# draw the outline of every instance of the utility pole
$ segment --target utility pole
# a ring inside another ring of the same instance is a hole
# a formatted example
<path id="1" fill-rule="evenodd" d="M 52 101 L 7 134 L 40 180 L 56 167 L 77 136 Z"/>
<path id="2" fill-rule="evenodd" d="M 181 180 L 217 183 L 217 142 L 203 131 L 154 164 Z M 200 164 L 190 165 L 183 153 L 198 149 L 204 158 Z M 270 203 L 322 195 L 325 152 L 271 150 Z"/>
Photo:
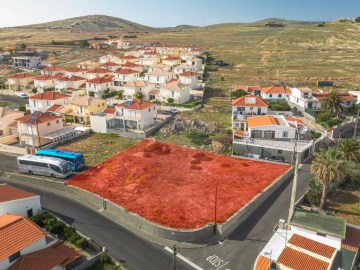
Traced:
<path id="1" fill-rule="evenodd" d="M 173 270 L 176 270 L 176 255 L 177 255 L 175 243 L 173 246 Z"/>
<path id="2" fill-rule="evenodd" d="M 357 134 L 358 121 L 360 113 L 360 107 L 357 112 L 357 117 L 356 117 L 354 130 L 353 139 L 355 139 Z"/>
<path id="3" fill-rule="evenodd" d="M 217 201 L 218 185 L 218 181 L 216 184 L 215 191 L 215 195 L 214 210 L 214 235 L 216 235 L 217 219 Z"/>
<path id="4" fill-rule="evenodd" d="M 288 228 L 292 217 L 294 211 L 296 195 L 296 190 L 298 177 L 299 163 L 300 157 L 300 153 L 297 153 L 296 161 L 295 165 L 293 182 L 292 185 L 292 189 L 290 205 L 288 218 L 287 223 Z"/>

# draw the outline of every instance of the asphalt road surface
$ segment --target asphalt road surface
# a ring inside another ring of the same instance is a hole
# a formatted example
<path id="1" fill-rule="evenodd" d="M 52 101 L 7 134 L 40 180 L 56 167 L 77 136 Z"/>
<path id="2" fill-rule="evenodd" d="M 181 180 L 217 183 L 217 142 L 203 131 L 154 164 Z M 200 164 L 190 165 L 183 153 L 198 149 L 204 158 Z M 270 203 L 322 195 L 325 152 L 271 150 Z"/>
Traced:
<path id="1" fill-rule="evenodd" d="M 20 98 L 15 95 L 4 95 L 0 94 L 0 101 L 5 101 L 14 103 L 18 105 L 19 104 L 27 104 L 29 103 L 28 99 L 24 99 Z"/>

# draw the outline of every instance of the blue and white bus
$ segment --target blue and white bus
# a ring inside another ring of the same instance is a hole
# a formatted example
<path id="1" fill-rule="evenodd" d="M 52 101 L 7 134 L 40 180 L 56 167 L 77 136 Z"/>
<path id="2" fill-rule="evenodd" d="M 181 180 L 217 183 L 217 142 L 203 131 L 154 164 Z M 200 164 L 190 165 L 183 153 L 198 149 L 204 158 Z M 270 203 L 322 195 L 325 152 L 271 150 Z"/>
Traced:
<path id="1" fill-rule="evenodd" d="M 85 166 L 85 160 L 83 154 L 74 152 L 70 152 L 53 149 L 41 149 L 36 152 L 36 155 L 43 156 L 59 158 L 68 161 L 72 163 L 71 167 L 72 171 L 78 171 L 84 168 Z"/>
<path id="2" fill-rule="evenodd" d="M 36 174 L 45 176 L 49 176 L 55 178 L 65 178 L 72 173 L 71 168 L 71 163 L 62 159 L 56 158 L 48 157 L 33 155 L 25 155 L 17 158 L 19 170 L 21 172 L 32 174 Z"/>

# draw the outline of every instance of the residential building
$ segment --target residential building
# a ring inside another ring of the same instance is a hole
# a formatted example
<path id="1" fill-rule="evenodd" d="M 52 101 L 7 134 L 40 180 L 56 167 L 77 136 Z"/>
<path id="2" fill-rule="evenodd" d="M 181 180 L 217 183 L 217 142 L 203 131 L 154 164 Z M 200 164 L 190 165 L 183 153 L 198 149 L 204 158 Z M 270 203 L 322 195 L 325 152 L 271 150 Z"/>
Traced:
<path id="1" fill-rule="evenodd" d="M 71 68 L 67 69 L 65 74 L 67 77 L 71 77 L 74 76 L 86 78 L 87 76 L 87 74 L 88 70 L 81 68 L 73 67 L 75 68 Z"/>
<path id="2" fill-rule="evenodd" d="M 128 82 L 134 81 L 138 80 L 140 72 L 135 70 L 129 69 L 118 69 L 114 74 L 115 76 L 114 81 L 114 85 L 117 86 L 122 86 Z"/>
<path id="3" fill-rule="evenodd" d="M 94 132 L 111 133 L 111 130 L 138 130 L 136 131 L 144 130 L 154 125 L 157 113 L 157 105 L 152 102 L 136 99 L 131 99 L 133 100 L 128 100 L 116 106 L 116 112 L 112 109 L 107 109 L 102 113 L 95 115 L 91 115 L 91 128 Z"/>
<path id="4" fill-rule="evenodd" d="M 100 65 L 102 66 L 99 67 L 106 69 L 107 69 L 112 72 L 114 72 L 122 67 L 121 66 L 121 65 L 117 63 L 111 62 L 107 62 Z"/>
<path id="5" fill-rule="evenodd" d="M 166 65 L 162 63 L 158 63 L 151 66 L 148 66 L 148 72 L 170 72 L 171 70 L 171 66 Z"/>
<path id="6" fill-rule="evenodd" d="M 23 112 L 14 110 L 6 107 L 0 107 L 0 137 L 3 137 L 17 134 L 17 125 L 16 119 L 21 117 L 25 114 Z"/>
<path id="7" fill-rule="evenodd" d="M 295 105 L 303 109 L 317 109 L 318 107 L 318 100 L 314 99 L 312 94 L 312 90 L 311 89 L 306 87 L 307 88 L 290 88 L 291 92 L 291 94 L 289 97 L 289 101 Z"/>
<path id="8" fill-rule="evenodd" d="M 259 97 L 250 95 L 247 95 L 242 97 L 232 100 L 231 105 L 232 103 L 232 120 L 233 128 L 238 129 L 244 130 L 246 124 L 245 120 L 247 116 L 262 115 L 267 114 L 269 105 L 263 100 Z"/>
<path id="9" fill-rule="evenodd" d="M 34 112 L 33 114 L 29 114 L 24 116 L 17 119 L 18 130 L 19 134 L 19 140 L 21 145 L 26 145 L 34 147 L 40 147 L 49 143 L 53 141 L 45 136 L 54 132 L 63 129 L 63 122 L 62 118 L 57 116 L 45 113 L 39 112 Z"/>
<path id="10" fill-rule="evenodd" d="M 249 117 L 245 119 L 246 124 L 241 124 L 238 128 L 239 130 L 234 129 L 233 148 L 233 153 L 236 155 L 254 155 L 258 158 L 269 159 L 276 159 L 277 161 L 290 162 L 293 160 L 294 155 L 294 151 L 301 154 L 301 161 L 305 160 L 310 156 L 313 146 L 313 141 L 307 141 L 304 137 L 307 127 L 301 119 L 297 118 L 279 115 L 264 115 L 260 116 Z"/>
<path id="11" fill-rule="evenodd" d="M 122 64 L 120 60 L 120 57 L 118 56 L 113 55 L 109 54 L 110 55 L 101 56 L 99 60 L 99 63 L 102 64 L 109 62 L 117 63 L 118 64 Z"/>
<path id="12" fill-rule="evenodd" d="M 155 85 L 152 83 L 142 80 L 135 80 L 137 81 L 132 81 L 125 84 L 124 86 L 124 90 L 123 95 L 124 99 L 135 99 L 136 97 L 136 93 L 140 92 L 144 95 L 144 99 L 147 100 L 151 99 L 150 98 L 149 94 L 151 90 L 155 88 Z"/>
<path id="13" fill-rule="evenodd" d="M 34 78 L 34 87 L 38 90 L 36 91 L 41 93 L 50 88 L 54 88 L 55 89 L 56 82 L 59 78 L 55 76 L 49 75 L 41 75 Z"/>
<path id="14" fill-rule="evenodd" d="M 18 215 L 28 217 L 39 214 L 41 210 L 40 196 L 17 188 L 7 184 L 0 184 L 0 216 L 9 213 L 14 215 Z"/>
<path id="15" fill-rule="evenodd" d="M 298 208 L 294 212 L 289 225 L 285 224 L 285 220 L 280 220 L 275 233 L 260 253 L 254 265 L 254 270 L 264 270 L 273 269 L 286 270 L 290 269 L 297 270 L 336 270 L 340 269 L 347 270 L 354 270 L 360 242 L 360 229 L 345 224 L 347 221 L 337 217 L 311 212 Z"/>
<path id="16" fill-rule="evenodd" d="M 114 76 L 112 75 L 110 76 L 105 76 L 102 78 L 95 78 L 86 82 L 87 94 L 88 94 L 91 92 L 93 92 L 95 97 L 97 98 L 101 98 L 103 95 L 105 90 L 106 91 L 113 91 L 114 85 L 113 78 Z"/>
<path id="17" fill-rule="evenodd" d="M 261 88 L 261 97 L 264 99 L 278 100 L 281 99 L 289 99 L 291 92 L 290 88 L 286 87 L 278 86 L 275 86 L 271 87 Z"/>
<path id="18" fill-rule="evenodd" d="M 66 95 L 56 92 L 52 91 L 48 91 L 46 92 L 37 94 L 30 97 L 29 98 L 29 104 L 26 105 L 26 110 L 30 110 L 32 114 L 36 111 L 45 112 L 51 107 L 54 105 L 64 105 L 69 103 L 70 99 L 70 97 Z"/>
<path id="19" fill-rule="evenodd" d="M 171 72 L 161 71 L 153 71 L 145 73 L 145 80 L 152 83 L 156 84 L 157 88 L 158 87 L 161 85 L 168 83 L 174 76 Z"/>
<path id="20" fill-rule="evenodd" d="M 117 43 L 116 48 L 119 49 L 126 50 L 131 48 L 131 43 L 127 41 L 118 40 Z"/>
<path id="21" fill-rule="evenodd" d="M 58 79 L 55 84 L 55 90 L 60 92 L 63 93 L 67 93 L 68 90 L 74 90 L 82 88 L 86 88 L 86 83 L 87 79 L 85 78 L 74 75 L 70 76 L 65 76 Z"/>
<path id="22" fill-rule="evenodd" d="M 341 104 L 343 108 L 349 108 L 357 103 L 358 100 L 356 96 L 351 94 L 348 92 L 339 92 L 338 95 L 341 101 Z M 318 90 L 313 92 L 313 98 L 318 102 L 317 104 L 317 108 L 315 109 L 319 109 L 321 108 L 323 103 L 326 98 L 330 93 L 331 92 L 326 92 L 322 90 Z"/>
<path id="23" fill-rule="evenodd" d="M 162 58 L 162 63 L 171 67 L 176 66 L 181 64 L 181 59 L 179 57 L 169 56 L 167 57 L 163 59 Z"/>
<path id="24" fill-rule="evenodd" d="M 92 70 L 98 67 L 99 67 L 100 64 L 98 62 L 94 62 L 89 60 L 85 60 L 87 61 L 80 62 L 76 65 L 78 69 L 79 68 L 88 70 Z"/>
<path id="25" fill-rule="evenodd" d="M 89 96 L 84 96 L 70 101 L 70 112 L 68 112 L 64 114 L 65 118 L 73 121 L 77 123 L 82 123 L 86 125 L 90 124 L 90 115 L 94 115 L 99 113 L 103 111 L 107 106 L 107 104 L 106 100 L 101 99 Z"/>
<path id="26" fill-rule="evenodd" d="M 239 90 L 243 90 L 248 93 L 257 96 L 261 96 L 261 90 L 260 86 L 255 86 L 239 85 L 232 85 L 232 87 L 231 87 L 233 91 Z"/>
<path id="27" fill-rule="evenodd" d="M 15 91 L 23 91 L 26 89 L 30 88 L 30 85 L 33 84 L 33 83 L 35 76 L 32 75 L 27 73 L 20 73 L 12 75 L 11 75 L 7 77 L 7 83 L 9 87 L 10 90 Z"/>
<path id="28" fill-rule="evenodd" d="M 8 269 L 11 265 L 15 263 L 20 256 L 39 250 L 43 249 L 57 242 L 57 239 L 52 238 L 44 231 L 29 219 L 27 217 L 9 214 L 0 216 L 0 235 L 1 243 L 0 262 L 0 269 L 3 270 Z"/>
<path id="29" fill-rule="evenodd" d="M 54 76 L 58 75 L 59 74 L 63 74 L 65 73 L 65 69 L 61 67 L 57 66 L 49 66 L 47 67 L 46 67 L 40 70 L 41 74 L 41 75 Z"/>
<path id="30" fill-rule="evenodd" d="M 198 74 L 193 72 L 185 72 L 180 74 L 179 75 L 179 82 L 183 84 L 191 86 L 189 87 L 194 90 L 198 88 Z"/>
<path id="31" fill-rule="evenodd" d="M 130 62 L 126 62 L 126 63 L 122 65 L 122 69 L 130 69 L 136 71 L 138 71 L 140 73 L 144 71 L 144 67 L 141 65 L 135 64 L 137 63 Z"/>
<path id="32" fill-rule="evenodd" d="M 30 69 L 34 68 L 38 68 L 41 64 L 41 57 L 37 56 L 14 56 L 13 58 L 12 56 L 13 66 L 13 67 L 18 68 Z"/>
<path id="33" fill-rule="evenodd" d="M 190 101 L 190 90 L 191 90 L 189 86 L 178 82 L 176 81 L 172 81 L 167 84 L 160 87 L 160 93 L 158 97 L 155 97 L 155 99 L 159 98 L 162 101 L 169 102 L 169 99 L 173 99 L 173 102 L 179 104 L 185 103 L 189 101 Z"/>
<path id="34" fill-rule="evenodd" d="M 193 58 L 191 59 L 186 59 L 186 63 L 188 66 L 193 68 L 194 72 L 202 72 L 203 70 L 203 68 L 202 59 L 197 58 Z"/>
<path id="35" fill-rule="evenodd" d="M 124 56 L 118 59 L 118 61 L 113 61 L 116 62 L 122 65 L 128 62 L 132 62 L 134 63 L 138 62 L 139 58 L 136 57 L 132 55 L 128 55 Z"/>
<path id="36" fill-rule="evenodd" d="M 179 65 L 178 65 L 173 68 L 173 72 L 176 74 L 179 74 L 187 72 L 195 72 L 195 67 L 191 66 L 190 67 L 187 63 L 183 63 Z"/>
<path id="37" fill-rule="evenodd" d="M 155 65 L 161 61 L 160 58 L 157 58 L 154 57 L 150 58 L 139 58 L 137 62 L 136 60 L 136 63 L 141 65 L 146 66 L 146 67 Z"/>

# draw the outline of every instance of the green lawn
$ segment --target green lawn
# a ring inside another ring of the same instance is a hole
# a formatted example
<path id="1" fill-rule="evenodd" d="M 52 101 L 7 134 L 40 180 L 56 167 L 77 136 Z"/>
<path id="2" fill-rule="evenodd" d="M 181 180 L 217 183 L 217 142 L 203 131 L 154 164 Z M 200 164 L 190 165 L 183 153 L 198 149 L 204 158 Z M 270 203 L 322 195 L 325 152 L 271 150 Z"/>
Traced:
<path id="1" fill-rule="evenodd" d="M 81 137 L 56 148 L 62 150 L 80 152 L 84 154 L 86 161 L 87 165 L 93 166 L 107 159 L 117 153 L 135 144 L 138 140 L 127 138 L 122 137 L 115 135 L 109 134 L 93 133 L 86 137 Z"/>
<path id="2" fill-rule="evenodd" d="M 336 216 L 338 216 L 346 219 L 348 223 L 360 226 L 360 191 L 345 191 L 339 190 L 334 193 L 330 198 L 329 205 L 329 209 L 335 212 Z"/>

